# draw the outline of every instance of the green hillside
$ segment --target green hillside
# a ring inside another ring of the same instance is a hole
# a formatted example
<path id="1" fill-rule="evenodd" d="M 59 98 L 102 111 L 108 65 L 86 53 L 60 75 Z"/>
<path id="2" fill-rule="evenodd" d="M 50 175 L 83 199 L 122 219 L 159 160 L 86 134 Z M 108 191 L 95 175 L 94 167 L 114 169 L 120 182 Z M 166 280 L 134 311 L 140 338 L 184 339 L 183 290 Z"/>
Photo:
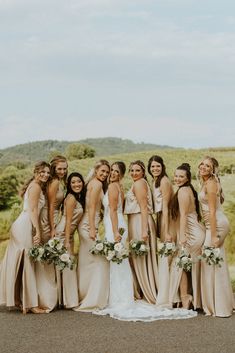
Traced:
<path id="1" fill-rule="evenodd" d="M 76 143 L 86 144 L 94 148 L 96 152 L 96 156 L 107 155 L 107 153 L 111 155 L 119 153 L 127 153 L 139 151 L 143 151 L 152 150 L 157 148 L 160 149 L 170 147 L 168 146 L 161 146 L 153 144 L 139 143 L 134 143 L 133 141 L 126 139 L 109 137 L 105 138 L 91 138 L 83 140 L 77 141 L 61 141 L 53 140 L 39 141 L 22 144 L 0 150 L 0 166 L 3 166 L 20 163 L 21 164 L 29 164 L 35 161 L 44 159 L 47 160 L 54 151 L 56 151 L 62 154 L 64 153 L 66 148 L 69 144 Z"/>

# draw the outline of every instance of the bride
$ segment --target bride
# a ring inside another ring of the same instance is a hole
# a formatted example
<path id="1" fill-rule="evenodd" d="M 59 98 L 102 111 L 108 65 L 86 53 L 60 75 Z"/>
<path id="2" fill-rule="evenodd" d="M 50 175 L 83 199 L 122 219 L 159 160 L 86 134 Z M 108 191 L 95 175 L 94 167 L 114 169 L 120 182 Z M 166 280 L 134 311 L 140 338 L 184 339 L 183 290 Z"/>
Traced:
<path id="1" fill-rule="evenodd" d="M 160 319 L 171 319 L 190 318 L 195 316 L 198 314 L 192 310 L 180 309 L 173 309 L 159 308 L 142 300 L 135 301 L 134 299 L 133 280 L 130 265 L 128 259 L 124 259 L 120 264 L 110 261 L 110 288 L 109 301 L 108 305 L 105 309 L 93 311 L 94 314 L 99 315 L 109 315 L 116 319 L 127 321 L 152 321 Z M 113 163 L 111 166 L 111 170 L 108 189 L 103 199 L 104 209 L 105 207 L 104 216 L 105 238 L 111 242 L 122 242 L 125 246 L 127 238 L 127 225 L 124 218 L 123 213 L 124 193 L 122 188 L 121 181 L 125 173 L 126 168 L 123 162 L 118 161 Z M 120 228 L 124 229 L 123 235 L 120 234 Z"/>

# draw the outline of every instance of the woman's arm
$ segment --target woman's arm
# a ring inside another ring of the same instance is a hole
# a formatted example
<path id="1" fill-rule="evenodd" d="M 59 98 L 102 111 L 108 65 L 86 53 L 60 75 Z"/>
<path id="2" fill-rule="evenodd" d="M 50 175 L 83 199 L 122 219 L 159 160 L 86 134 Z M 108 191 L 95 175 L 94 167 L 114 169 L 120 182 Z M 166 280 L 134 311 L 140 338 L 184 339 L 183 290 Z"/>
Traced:
<path id="1" fill-rule="evenodd" d="M 141 180 L 136 181 L 133 188 L 133 191 L 136 197 L 138 203 L 140 207 L 141 215 L 141 227 L 142 237 L 145 242 L 148 238 L 148 214 L 147 199 L 148 189 L 145 180 L 141 179 Z"/>
<path id="2" fill-rule="evenodd" d="M 172 241 L 172 236 L 168 233 L 169 231 L 169 203 L 172 196 L 172 187 L 168 179 L 164 178 L 161 180 L 160 189 L 162 196 L 162 215 L 161 230 L 163 233 L 164 242 L 165 241 Z"/>
<path id="3" fill-rule="evenodd" d="M 216 247 L 219 246 L 219 239 L 217 238 L 216 229 L 216 213 L 217 193 L 217 184 L 215 180 L 209 180 L 206 185 L 206 191 L 205 189 L 208 198 L 209 214 L 209 218 L 211 234 L 211 245 Z"/>
<path id="4" fill-rule="evenodd" d="M 96 238 L 95 215 L 96 216 L 97 205 L 99 204 L 100 200 L 100 195 L 102 188 L 102 184 L 100 181 L 96 180 L 92 180 L 90 183 L 89 194 L 89 204 L 88 211 L 89 229 L 90 227 L 89 235 L 92 240 L 95 240 Z"/>
<path id="5" fill-rule="evenodd" d="M 59 180 L 55 179 L 49 184 L 48 191 L 48 209 L 49 215 L 48 213 L 49 218 L 49 222 L 51 234 L 51 238 L 53 238 L 55 235 L 55 231 L 54 216 L 55 208 L 56 194 L 58 190 L 59 186 Z"/>
<path id="6" fill-rule="evenodd" d="M 190 191 L 189 187 L 183 187 L 179 189 L 178 194 L 179 209 L 180 221 L 180 233 L 179 242 L 182 246 L 186 245 L 187 237 L 186 239 L 187 223 L 187 216 L 189 212 L 190 204 Z"/>
<path id="7" fill-rule="evenodd" d="M 39 222 L 39 218 L 38 205 L 41 192 L 41 188 L 40 185 L 34 182 L 33 182 L 29 189 L 28 193 L 29 211 L 30 217 L 32 224 L 36 231 L 36 233 L 33 237 L 33 243 L 34 245 L 38 245 L 39 244 L 41 240 L 40 227 Z"/>
<path id="8" fill-rule="evenodd" d="M 118 217 L 117 212 L 119 196 L 119 191 L 118 186 L 113 183 L 109 185 L 108 190 L 108 194 L 110 211 L 110 215 L 112 226 L 113 233 L 114 235 L 114 239 L 115 241 L 119 241 L 121 240 L 121 236 L 118 231 Z"/>
<path id="9" fill-rule="evenodd" d="M 66 197 L 65 204 L 66 217 L 65 228 L 65 240 L 64 244 L 67 249 L 71 248 L 70 247 L 70 241 L 71 229 L 71 225 L 73 214 L 76 204 L 76 200 L 74 196 L 70 194 Z"/>

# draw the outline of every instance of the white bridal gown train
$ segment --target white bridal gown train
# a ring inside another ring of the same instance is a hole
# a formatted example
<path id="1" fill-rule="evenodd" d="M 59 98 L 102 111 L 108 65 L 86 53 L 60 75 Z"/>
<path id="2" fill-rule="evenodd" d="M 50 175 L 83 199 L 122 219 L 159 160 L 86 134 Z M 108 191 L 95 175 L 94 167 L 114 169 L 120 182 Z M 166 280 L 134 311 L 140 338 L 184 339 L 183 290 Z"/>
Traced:
<path id="1" fill-rule="evenodd" d="M 110 261 L 110 287 L 109 304 L 105 309 L 93 311 L 93 314 L 100 315 L 109 315 L 113 318 L 125 321 L 143 321 L 148 322 L 163 319 L 183 319 L 195 317 L 197 313 L 191 310 L 181 309 L 175 309 L 159 308 L 155 305 L 147 303 L 146 301 L 140 300 L 134 301 L 133 281 L 132 274 L 128 259 L 125 259 L 119 264 Z M 105 237 L 108 241 L 113 242 L 114 238 L 110 216 L 108 197 L 108 191 L 103 198 L 103 202 L 105 210 L 104 217 Z M 122 237 L 122 243 L 125 244 L 127 237 L 127 226 L 122 211 L 121 195 L 119 193 L 118 216 L 118 227 L 126 229 Z"/>

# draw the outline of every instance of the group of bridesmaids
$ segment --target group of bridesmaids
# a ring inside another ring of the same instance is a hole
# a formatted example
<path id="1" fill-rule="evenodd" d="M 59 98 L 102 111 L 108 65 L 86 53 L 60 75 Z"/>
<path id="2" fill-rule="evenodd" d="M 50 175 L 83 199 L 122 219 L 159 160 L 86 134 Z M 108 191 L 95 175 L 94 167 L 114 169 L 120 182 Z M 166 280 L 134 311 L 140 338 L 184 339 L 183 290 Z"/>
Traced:
<path id="1" fill-rule="evenodd" d="M 155 155 L 148 160 L 147 170 L 152 179 L 151 186 L 147 181 L 145 164 L 139 160 L 130 163 L 129 172 L 133 182 L 125 197 L 122 182 L 126 168 L 123 162 L 117 161 L 111 165 L 105 160 L 98 161 L 88 175 L 85 182 L 81 173 L 71 173 L 67 178 L 68 164 L 64 156 L 56 156 L 49 164 L 45 161 L 36 163 L 33 177 L 23 186 L 22 195 L 24 199 L 23 211 L 12 226 L 10 240 L 3 260 L 0 266 L 0 303 L 10 307 L 19 307 L 23 312 L 48 313 L 59 305 L 78 311 L 92 311 L 105 308 L 108 304 L 110 283 L 109 263 L 104 257 L 92 255 L 89 251 L 99 237 L 98 227 L 101 220 L 102 202 L 104 196 L 108 189 L 110 215 L 114 240 L 118 242 L 121 238 L 118 222 L 118 212 L 128 215 L 128 240 L 136 239 L 145 241 L 149 247 L 148 255 L 130 258 L 135 299 L 141 299 L 160 308 L 171 308 L 180 306 L 185 309 L 203 310 L 206 315 L 228 317 L 232 315 L 234 302 L 224 247 L 224 241 L 229 231 L 229 223 L 222 210 L 223 194 L 218 173 L 218 161 L 212 157 L 206 156 L 198 165 L 198 173 L 201 189 L 198 195 L 191 182 L 190 164 L 184 163 L 175 170 L 174 181 L 177 188 L 175 193 L 163 160 L 160 156 Z M 31 261 L 28 254 L 28 249 L 34 245 L 43 244 L 55 236 L 62 238 L 65 246 L 72 255 L 74 250 L 74 233 L 78 229 L 79 238 L 79 252 L 77 269 L 66 269 L 62 272 L 57 270 L 54 265 Z M 158 240 L 162 242 L 175 242 L 178 246 L 186 249 L 193 261 L 191 273 L 186 272 L 176 266 L 177 256 L 161 257 L 156 254 Z M 218 266 L 196 261 L 204 245 L 219 248 L 224 261 Z M 123 207 L 118 210 L 119 201 Z"/>

